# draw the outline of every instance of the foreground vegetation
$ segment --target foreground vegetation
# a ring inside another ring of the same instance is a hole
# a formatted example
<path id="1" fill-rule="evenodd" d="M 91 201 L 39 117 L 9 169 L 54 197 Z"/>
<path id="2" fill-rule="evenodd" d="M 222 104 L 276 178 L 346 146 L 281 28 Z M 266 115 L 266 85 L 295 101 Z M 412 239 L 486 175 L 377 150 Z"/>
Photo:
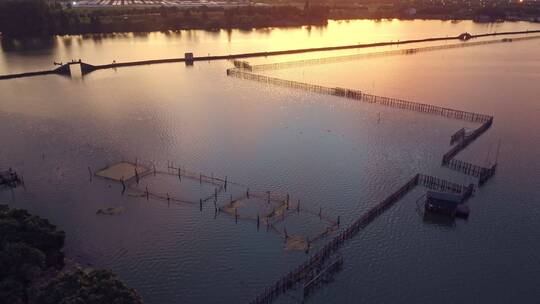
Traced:
<path id="1" fill-rule="evenodd" d="M 112 273 L 106 270 L 88 270 L 76 269 L 70 272 L 62 271 L 64 267 L 64 256 L 62 249 L 64 245 L 65 235 L 63 231 L 59 231 L 48 220 L 29 214 L 26 210 L 12 209 L 5 205 L 0 205 L 0 304 L 24 304 L 28 303 L 45 304 L 70 304 L 74 303 L 97 304 L 106 303 L 131 304 L 143 303 L 135 291 L 124 284 Z"/>

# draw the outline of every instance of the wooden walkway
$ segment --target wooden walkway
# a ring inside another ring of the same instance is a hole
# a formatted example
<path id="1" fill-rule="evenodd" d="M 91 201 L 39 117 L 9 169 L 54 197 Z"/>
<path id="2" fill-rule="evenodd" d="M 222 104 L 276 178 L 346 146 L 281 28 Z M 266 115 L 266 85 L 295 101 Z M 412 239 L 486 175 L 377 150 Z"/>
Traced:
<path id="1" fill-rule="evenodd" d="M 51 75 L 59 75 L 70 76 L 71 74 L 69 64 L 65 64 L 57 68 L 50 70 L 39 71 L 22 73 L 6 75 L 0 75 L 0 80 L 5 80 L 9 79 L 22 78 L 38 76 Z"/>
<path id="2" fill-rule="evenodd" d="M 452 135 L 450 141 L 450 145 L 452 145 L 457 142 L 464 139 L 466 135 L 465 128 L 461 128 Z"/>
<path id="3" fill-rule="evenodd" d="M 494 171 L 496 164 L 488 168 L 480 166 L 457 159 L 453 159 L 448 162 L 445 166 L 456 171 L 472 176 L 479 178 L 487 175 L 490 170 Z"/>
<path id="4" fill-rule="evenodd" d="M 423 113 L 441 116 L 448 118 L 467 121 L 477 123 L 487 123 L 484 129 L 478 130 L 469 136 L 466 142 L 462 144 L 464 148 L 475 139 L 491 126 L 493 117 L 488 115 L 448 108 L 427 104 L 420 103 L 396 98 L 387 97 L 364 93 L 358 90 L 342 88 L 334 88 L 313 84 L 277 78 L 265 75 L 257 74 L 235 68 L 227 69 L 227 75 L 249 80 L 275 85 L 297 89 L 315 93 L 337 96 L 394 108 Z"/>
<path id="5" fill-rule="evenodd" d="M 443 159 L 442 161 L 443 165 L 447 165 L 457 154 L 463 150 L 475 140 L 488 130 L 492 126 L 493 122 L 493 117 L 487 116 L 485 121 L 483 121 L 481 125 L 476 129 L 468 135 L 461 138 L 454 138 L 458 143 L 454 146 L 446 153 L 443 155 Z"/>
<path id="6" fill-rule="evenodd" d="M 270 70 L 274 70 L 292 68 L 315 65 L 328 64 L 351 61 L 372 58 L 391 56 L 411 55 L 423 52 L 430 52 L 442 50 L 477 46 L 522 41 L 524 40 L 539 39 L 540 36 L 533 36 L 521 37 L 510 39 L 501 39 L 472 42 L 464 42 L 453 44 L 430 46 L 415 48 L 411 48 L 367 53 L 357 54 L 328 57 L 308 59 L 257 65 L 253 66 L 247 65 L 236 67 L 246 69 L 252 72 L 256 72 Z"/>
<path id="7" fill-rule="evenodd" d="M 540 30 L 528 30 L 526 31 L 514 31 L 473 35 L 467 34 L 467 39 L 463 38 L 466 33 L 455 36 L 438 37 L 419 39 L 359 44 L 325 47 L 296 49 L 276 51 L 243 53 L 235 54 L 211 56 L 197 56 L 192 58 L 189 62 L 202 61 L 233 60 L 238 59 L 287 55 L 304 53 L 366 48 L 397 45 L 404 45 L 429 42 L 460 40 L 462 41 L 467 40 L 495 36 L 502 36 L 525 35 L 540 33 Z M 56 69 L 50 70 L 20 73 L 14 74 L 0 75 L 0 80 L 5 80 L 17 78 L 49 75 L 53 74 L 62 75 L 70 75 L 69 65 L 74 64 L 81 64 L 82 75 L 98 70 L 125 67 L 147 65 L 170 63 L 179 63 L 186 62 L 186 58 L 167 58 L 165 59 L 156 59 L 126 62 L 114 62 L 110 64 L 97 65 L 81 62 L 71 62 Z M 501 40 L 470 42 L 455 45 L 454 47 L 462 47 L 468 45 L 476 45 L 490 43 L 506 42 L 537 38 L 539 37 L 529 37 L 507 38 Z M 410 54 L 422 51 L 426 51 L 452 47 L 452 45 L 439 46 L 395 51 L 401 54 Z M 380 55 L 376 55 L 377 53 L 370 55 L 358 55 L 361 56 L 374 56 L 396 54 L 380 52 Z M 329 63 L 332 60 L 328 59 Z M 258 68 L 263 68 L 263 65 Z"/>

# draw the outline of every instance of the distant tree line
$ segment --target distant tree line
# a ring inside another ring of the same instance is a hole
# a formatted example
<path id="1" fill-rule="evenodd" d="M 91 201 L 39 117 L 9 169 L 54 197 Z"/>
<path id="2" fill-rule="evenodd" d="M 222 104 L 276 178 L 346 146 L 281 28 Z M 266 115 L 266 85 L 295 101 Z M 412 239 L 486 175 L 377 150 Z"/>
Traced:
<path id="1" fill-rule="evenodd" d="M 44 0 L 8 0 L 0 2 L 0 30 L 5 37 L 38 36 L 57 34 L 72 34 L 126 32 L 140 32 L 185 29 L 251 28 L 276 26 L 322 25 L 327 23 L 329 10 L 326 6 L 316 5 L 294 6 L 240 6 L 232 8 L 211 8 L 204 6 L 193 8 L 163 7 L 132 8 L 128 7 L 115 9 L 105 8 L 92 9 L 72 8 L 54 3 L 48 3 Z"/>
<path id="2" fill-rule="evenodd" d="M 348 2 L 339 2 L 323 0 L 310 0 L 303 2 L 292 0 L 285 5 L 241 6 L 228 8 L 203 6 L 195 8 L 186 8 L 158 6 L 152 7 L 79 8 L 71 7 L 70 2 L 62 2 L 39 0 L 0 0 L 0 31 L 4 37 L 15 37 L 74 34 L 126 32 L 144 32 L 189 29 L 204 29 L 208 30 L 238 28 L 243 29 L 308 25 L 325 25 L 329 19 L 343 19 L 366 18 L 372 19 L 393 18 L 405 19 L 418 18 L 455 20 L 468 19 L 476 19 L 481 16 L 492 21 L 503 20 L 508 17 L 522 17 L 526 20 L 540 19 L 540 3 L 532 2 L 526 4 L 510 3 L 498 1 L 482 4 L 462 0 L 450 2 L 442 0 L 413 0 L 397 2 L 393 1 L 384 1 L 378 4 L 376 10 L 369 10 L 367 6 L 354 5 Z M 415 7 L 415 13 L 411 15 L 409 9 Z M 327 3 L 332 3 L 330 8 Z"/>
<path id="3" fill-rule="evenodd" d="M 51 6 L 42 0 L 8 0 L 0 2 L 0 31 L 6 36 L 46 35 L 50 33 L 53 19 Z"/>
<path id="4" fill-rule="evenodd" d="M 73 304 L 77 303 L 94 304 L 110 303 L 135 304 L 143 303 L 135 291 L 124 284 L 112 273 L 106 270 L 95 270 L 85 271 L 78 269 L 71 272 L 60 272 L 64 265 L 64 255 L 62 251 L 64 245 L 65 235 L 63 231 L 59 231 L 48 220 L 29 214 L 26 210 L 12 209 L 5 205 L 0 205 L 0 304 L 25 304 L 29 303 L 44 304 Z"/>

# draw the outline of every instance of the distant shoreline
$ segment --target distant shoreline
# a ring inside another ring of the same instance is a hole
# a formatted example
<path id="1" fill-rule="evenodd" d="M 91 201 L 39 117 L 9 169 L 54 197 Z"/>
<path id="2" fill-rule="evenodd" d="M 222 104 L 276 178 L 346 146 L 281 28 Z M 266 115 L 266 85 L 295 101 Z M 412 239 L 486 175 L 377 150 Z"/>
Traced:
<path id="1" fill-rule="evenodd" d="M 400 8 L 371 12 L 366 9 L 352 6 L 329 6 L 317 4 L 313 5 L 308 2 L 302 5 L 292 3 L 285 5 L 255 5 L 231 7 L 208 7 L 204 6 L 191 8 L 167 7 L 105 7 L 101 8 L 69 7 L 58 4 L 48 4 L 42 0 L 35 0 L 30 4 L 37 7 L 31 7 L 11 2 L 0 4 L 0 31 L 4 37 L 18 38 L 23 37 L 35 37 L 57 35 L 104 34 L 113 33 L 135 33 L 161 31 L 196 30 L 205 30 L 210 31 L 238 29 L 243 30 L 266 28 L 281 28 L 307 26 L 325 26 L 329 21 L 350 20 L 429 20 L 456 21 L 471 20 L 475 22 L 486 23 L 513 21 L 540 22 L 540 9 L 535 8 L 531 11 L 524 11 L 513 14 L 497 11 L 484 11 L 480 10 L 463 13 L 448 11 L 440 12 L 427 9 L 411 9 L 407 10 Z M 32 20 L 29 25 L 27 20 Z"/>
<path id="2" fill-rule="evenodd" d="M 64 32 L 51 34 L 51 36 L 89 35 L 100 35 L 127 34 L 132 33 L 139 34 L 155 32 L 173 32 L 197 30 L 212 32 L 234 30 L 247 31 L 259 29 L 278 28 L 294 28 L 310 26 L 319 27 L 323 27 L 327 26 L 328 22 L 320 23 L 306 23 L 300 22 L 296 23 L 290 22 L 292 23 L 271 23 L 266 25 L 262 25 L 250 27 L 227 27 L 211 28 L 199 26 L 174 28 L 174 29 L 151 29 L 122 31 L 109 31 L 105 30 L 92 32 Z M 394 20 L 405 21 L 431 21 L 454 22 L 471 21 L 480 24 L 489 24 L 509 22 L 527 22 L 533 25 L 537 24 L 540 29 L 540 21 L 516 20 L 479 21 L 470 18 L 458 19 L 430 18 L 431 17 L 417 18 L 382 18 L 378 19 L 368 18 L 356 18 L 328 19 L 327 21 L 339 22 L 341 21 L 345 22 L 350 21 L 365 20 L 378 22 L 382 22 Z M 0 31 L 0 39 L 5 38 L 16 39 L 39 38 L 35 36 L 14 36 L 16 37 L 5 36 L 4 37 Z M 536 28 L 531 28 L 532 30 Z"/>

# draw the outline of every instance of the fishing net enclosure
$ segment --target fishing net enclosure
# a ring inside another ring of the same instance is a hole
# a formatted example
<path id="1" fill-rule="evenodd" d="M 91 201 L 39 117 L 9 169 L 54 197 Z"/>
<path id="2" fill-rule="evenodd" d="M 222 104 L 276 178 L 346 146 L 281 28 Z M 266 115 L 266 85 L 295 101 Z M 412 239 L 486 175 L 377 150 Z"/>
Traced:
<path id="1" fill-rule="evenodd" d="M 121 182 L 122 181 L 126 181 L 136 177 L 138 175 L 142 175 L 146 174 L 149 170 L 149 168 L 138 164 L 123 161 L 106 167 L 96 172 L 97 176 L 108 179 Z"/>
<path id="2" fill-rule="evenodd" d="M 158 169 L 152 164 L 141 163 L 137 161 L 134 163 L 122 161 L 99 170 L 94 175 L 118 182 L 122 184 L 122 194 L 141 199 L 162 201 L 168 204 L 186 205 L 184 204 L 198 205 L 202 213 L 204 207 L 213 207 L 216 216 L 221 215 L 226 215 L 236 222 L 241 221 L 249 221 L 254 223 L 257 229 L 265 229 L 273 232 L 284 239 L 284 249 L 307 251 L 316 243 L 336 230 L 340 219 L 332 219 L 325 217 L 320 209 L 315 210 L 310 204 L 294 200 L 287 194 L 281 194 L 276 192 L 252 190 L 247 186 L 239 183 L 229 181 L 227 177 L 223 178 L 188 170 L 184 168 L 169 163 L 165 169 Z"/>
<path id="3" fill-rule="evenodd" d="M 218 195 L 224 190 L 224 182 L 220 180 L 201 174 L 197 174 L 183 170 L 179 172 L 174 173 L 170 170 L 163 171 L 151 169 L 149 173 L 143 176 L 139 180 L 132 181 L 128 186 L 128 190 L 127 194 L 136 197 L 140 197 L 148 199 L 158 199 L 165 200 L 170 203 L 176 203 L 199 204 L 206 202 Z"/>
<path id="4" fill-rule="evenodd" d="M 335 231 L 338 225 L 338 220 L 333 220 L 322 215 L 321 211 L 318 213 L 311 208 L 308 204 L 302 205 L 299 200 L 293 201 L 290 195 L 270 192 L 254 192 L 247 190 L 244 194 L 236 198 L 232 198 L 225 204 L 220 207 L 221 212 L 229 214 L 237 220 L 241 219 L 255 221 L 258 229 L 265 229 L 273 232 L 283 237 L 285 250 L 297 250 L 308 251 L 313 244 Z"/>

